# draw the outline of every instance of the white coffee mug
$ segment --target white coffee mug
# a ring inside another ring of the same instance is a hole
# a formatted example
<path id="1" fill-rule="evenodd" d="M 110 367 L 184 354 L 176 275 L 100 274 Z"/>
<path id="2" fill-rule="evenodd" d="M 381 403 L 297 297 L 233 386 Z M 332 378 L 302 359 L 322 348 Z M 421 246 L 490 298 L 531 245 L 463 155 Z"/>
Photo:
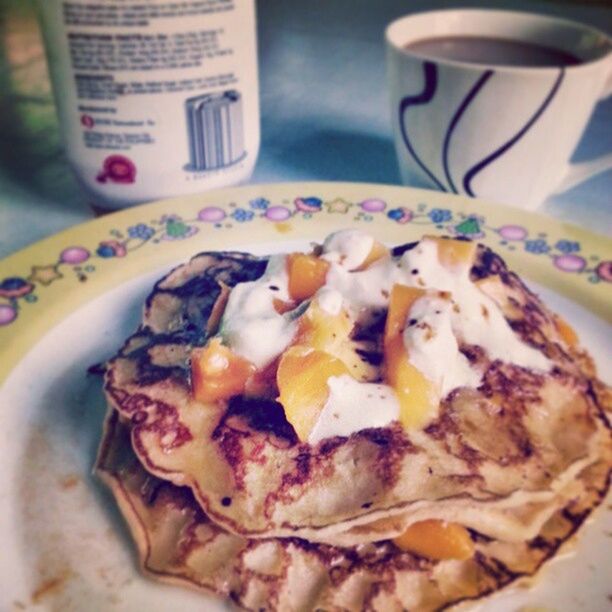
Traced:
<path id="1" fill-rule="evenodd" d="M 591 27 L 554 17 L 507 11 L 462 9 L 434 11 L 406 16 L 390 24 L 386 31 L 388 67 L 393 128 L 403 183 L 498 201 L 529 209 L 534 208 L 553 192 L 568 188 L 597 172 L 612 167 L 612 153 L 599 159 L 570 166 L 569 161 L 598 99 L 612 93 L 612 41 L 603 33 Z M 427 57 L 412 52 L 405 46 L 420 40 L 449 36 L 474 36 L 509 39 L 550 47 L 574 55 L 581 63 L 564 67 L 532 67 L 491 65 Z"/>

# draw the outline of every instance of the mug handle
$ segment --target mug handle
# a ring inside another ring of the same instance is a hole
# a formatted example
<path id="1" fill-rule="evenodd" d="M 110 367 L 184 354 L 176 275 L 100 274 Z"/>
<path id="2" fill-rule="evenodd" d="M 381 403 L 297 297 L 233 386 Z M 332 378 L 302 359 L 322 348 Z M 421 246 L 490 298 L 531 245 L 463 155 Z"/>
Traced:
<path id="1" fill-rule="evenodd" d="M 567 172 L 555 189 L 553 193 L 560 193 L 568 190 L 587 180 L 596 175 L 606 171 L 612 169 L 612 153 L 607 153 L 591 160 L 569 165 Z M 606 82 L 600 99 L 604 99 L 612 95 L 612 73 L 611 71 Z"/>

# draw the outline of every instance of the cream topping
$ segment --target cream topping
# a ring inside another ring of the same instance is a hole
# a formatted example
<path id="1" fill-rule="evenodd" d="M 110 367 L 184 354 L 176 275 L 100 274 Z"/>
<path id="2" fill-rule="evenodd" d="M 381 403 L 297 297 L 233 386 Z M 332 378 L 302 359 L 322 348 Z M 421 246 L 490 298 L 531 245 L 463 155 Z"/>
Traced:
<path id="1" fill-rule="evenodd" d="M 411 363 L 429 380 L 435 385 L 442 398 L 457 387 L 476 387 L 480 384 L 481 374 L 473 369 L 467 359 L 459 350 L 458 342 L 452 327 L 451 316 L 453 305 L 449 298 L 437 297 L 422 297 L 415 302 L 409 313 L 410 318 L 403 333 L 403 340 Z"/>
<path id="2" fill-rule="evenodd" d="M 491 360 L 500 360 L 526 368 L 549 371 L 551 367 L 550 361 L 538 350 L 524 343 L 510 326 L 497 304 L 469 280 L 469 266 L 458 267 L 451 271 L 439 262 L 436 241 L 424 239 L 413 249 L 404 254 L 401 261 L 402 270 L 410 270 L 410 285 L 423 288 L 431 288 L 449 292 L 453 305 L 448 314 L 450 318 L 452 330 L 457 339 L 465 343 L 482 347 L 486 352 Z M 431 354 L 432 360 L 445 359 L 444 353 Z M 435 303 L 430 301 L 430 309 L 436 309 Z"/>
<path id="3" fill-rule="evenodd" d="M 405 277 L 400 269 L 397 261 L 391 258 L 384 258 L 375 262 L 363 271 L 351 272 L 345 268 L 332 264 L 327 274 L 326 281 L 326 287 L 333 288 L 341 293 L 345 304 L 354 319 L 360 321 L 366 320 L 373 310 L 383 309 L 388 306 L 390 292 L 393 284 L 405 281 Z"/>
<path id="4" fill-rule="evenodd" d="M 331 234 L 326 238 L 323 244 L 323 251 L 321 258 L 337 265 L 346 270 L 353 270 L 357 268 L 365 261 L 371 250 L 374 244 L 374 240 L 372 236 L 360 230 L 346 229 Z"/>
<path id="5" fill-rule="evenodd" d="M 288 276 L 285 256 L 274 255 L 270 258 L 264 275 L 255 281 L 236 284 L 231 291 L 221 322 L 220 331 L 224 341 L 234 352 L 248 360 L 258 368 L 262 368 L 268 365 L 290 345 L 297 331 L 297 322 L 288 314 L 279 314 L 274 307 L 274 300 L 289 301 L 288 284 Z"/>
<path id="6" fill-rule="evenodd" d="M 335 436 L 349 436 L 353 433 L 367 428 L 382 427 L 386 426 L 398 419 L 400 407 L 394 391 L 389 385 L 370 383 L 360 383 L 347 374 L 328 378 L 329 396 L 308 438 L 309 444 L 315 444 L 324 439 Z"/>

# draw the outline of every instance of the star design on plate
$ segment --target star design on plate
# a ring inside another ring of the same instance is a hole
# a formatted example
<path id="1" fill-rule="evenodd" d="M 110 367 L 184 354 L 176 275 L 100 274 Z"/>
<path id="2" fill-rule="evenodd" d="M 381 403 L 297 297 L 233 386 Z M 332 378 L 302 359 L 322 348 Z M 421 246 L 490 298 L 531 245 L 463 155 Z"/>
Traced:
<path id="1" fill-rule="evenodd" d="M 329 213 L 333 213 L 346 214 L 349 210 L 352 204 L 348 202 L 341 198 L 336 198 L 335 200 L 325 203 Z"/>
<path id="2" fill-rule="evenodd" d="M 63 275 L 57 270 L 57 263 L 52 265 L 42 266 L 32 266 L 31 273 L 27 280 L 35 283 L 39 283 L 46 286 L 63 277 Z"/>

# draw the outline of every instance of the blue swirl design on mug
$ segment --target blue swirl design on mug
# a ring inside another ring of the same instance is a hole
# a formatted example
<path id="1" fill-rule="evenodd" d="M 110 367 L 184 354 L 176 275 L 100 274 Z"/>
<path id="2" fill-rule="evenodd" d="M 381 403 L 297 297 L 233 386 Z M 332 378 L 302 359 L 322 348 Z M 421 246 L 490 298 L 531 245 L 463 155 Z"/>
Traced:
<path id="1" fill-rule="evenodd" d="M 477 80 L 459 106 L 452 118 L 445 135 L 442 152 L 442 158 L 443 166 L 446 178 L 451 189 L 454 193 L 458 193 L 454 183 L 450 172 L 448 160 L 450 143 L 454 130 L 466 110 L 472 101 L 484 86 L 489 79 L 494 74 L 494 70 L 486 70 Z"/>
<path id="2" fill-rule="evenodd" d="M 565 69 L 561 68 L 559 74 L 552 87 L 540 106 L 524 126 L 516 134 L 500 147 L 475 165 L 463 176 L 463 187 L 466 193 L 472 197 L 476 197 L 471 187 L 471 182 L 477 174 L 487 166 L 500 157 L 523 137 L 536 122 L 550 104 L 560 87 L 565 75 Z"/>
<path id="3" fill-rule="evenodd" d="M 399 119 L 400 131 L 405 145 L 408 151 L 418 165 L 436 185 L 442 191 L 448 191 L 445 187 L 424 163 L 419 157 L 411 143 L 406 130 L 404 116 L 407 109 L 411 106 L 428 104 L 434 98 L 437 88 L 437 65 L 433 62 L 423 61 L 424 85 L 423 91 L 419 94 L 405 97 L 400 101 L 399 108 Z"/>
<path id="4" fill-rule="evenodd" d="M 419 157 L 409 138 L 405 123 L 405 111 L 412 106 L 427 104 L 433 100 L 436 93 L 438 81 L 438 73 L 437 64 L 426 60 L 423 64 L 424 80 L 424 88 L 420 94 L 403 97 L 399 105 L 399 115 L 400 131 L 407 150 L 418 165 L 436 185 L 441 191 L 459 193 L 453 180 L 449 162 L 449 155 L 451 140 L 454 132 L 465 112 L 496 72 L 490 69 L 483 72 L 478 78 L 458 107 L 451 119 L 445 135 L 442 147 L 442 164 L 448 187 L 441 182 Z M 558 76 L 543 101 L 533 114 L 519 131 L 502 145 L 468 170 L 461 181 L 465 193 L 472 197 L 476 197 L 471 185 L 475 176 L 500 157 L 520 140 L 538 120 L 548 107 L 556 95 L 565 76 L 565 68 L 560 68 Z"/>

